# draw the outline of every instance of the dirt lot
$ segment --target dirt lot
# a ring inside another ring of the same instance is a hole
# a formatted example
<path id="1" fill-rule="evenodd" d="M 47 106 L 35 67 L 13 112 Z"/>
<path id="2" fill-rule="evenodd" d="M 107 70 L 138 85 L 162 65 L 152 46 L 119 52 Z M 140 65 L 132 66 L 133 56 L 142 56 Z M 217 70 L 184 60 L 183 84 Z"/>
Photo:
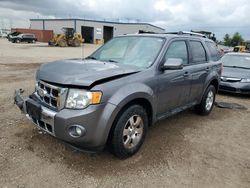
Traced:
<path id="1" fill-rule="evenodd" d="M 12 96 L 14 89 L 22 87 L 28 91 L 32 91 L 34 87 L 34 73 L 39 64 L 58 59 L 82 57 L 82 48 L 64 48 L 48 47 L 43 43 L 31 44 L 11 44 L 1 38 L 0 43 L 0 158 L 0 187 L 250 187 L 250 97 L 246 97 L 231 95 L 218 95 L 217 101 L 235 102 L 244 105 L 248 110 L 235 110 L 215 108 L 211 115 L 207 117 L 198 116 L 192 110 L 188 110 L 166 120 L 160 122 L 155 126 L 151 127 L 145 143 L 138 154 L 127 160 L 118 160 L 106 151 L 98 154 L 89 154 L 77 152 L 65 146 L 55 139 L 38 131 L 13 104 Z M 84 55 L 87 55 L 97 47 L 85 44 Z"/>

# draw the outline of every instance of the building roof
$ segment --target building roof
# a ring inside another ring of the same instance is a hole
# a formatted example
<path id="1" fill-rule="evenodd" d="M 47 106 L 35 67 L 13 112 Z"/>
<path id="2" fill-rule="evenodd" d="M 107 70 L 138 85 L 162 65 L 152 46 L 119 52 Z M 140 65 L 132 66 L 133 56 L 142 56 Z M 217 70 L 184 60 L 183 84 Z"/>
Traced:
<path id="1" fill-rule="evenodd" d="M 30 21 L 86 21 L 91 22 L 106 23 L 115 24 L 132 25 L 146 25 L 154 27 L 160 29 L 160 30 L 165 31 L 165 29 L 154 25 L 152 24 L 140 22 L 138 23 L 121 22 L 110 21 L 98 20 L 85 19 L 73 18 L 56 18 L 54 19 L 30 19 Z"/>

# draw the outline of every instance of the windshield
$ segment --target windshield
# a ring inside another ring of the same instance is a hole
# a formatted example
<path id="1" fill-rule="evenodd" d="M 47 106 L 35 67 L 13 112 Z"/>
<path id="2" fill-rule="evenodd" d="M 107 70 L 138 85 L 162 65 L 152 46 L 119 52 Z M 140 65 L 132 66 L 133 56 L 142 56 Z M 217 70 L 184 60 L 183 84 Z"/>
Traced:
<path id="1" fill-rule="evenodd" d="M 223 66 L 235 67 L 250 68 L 250 56 L 240 55 L 225 55 L 222 59 Z"/>
<path id="2" fill-rule="evenodd" d="M 90 58 L 102 61 L 108 61 L 112 62 L 125 64 L 139 66 L 137 67 L 147 68 L 153 63 L 163 44 L 164 40 L 163 38 L 153 37 L 139 37 L 127 36 L 125 37 L 118 37 L 113 39 L 107 43 L 102 47 L 95 52 L 90 56 L 87 58 Z"/>

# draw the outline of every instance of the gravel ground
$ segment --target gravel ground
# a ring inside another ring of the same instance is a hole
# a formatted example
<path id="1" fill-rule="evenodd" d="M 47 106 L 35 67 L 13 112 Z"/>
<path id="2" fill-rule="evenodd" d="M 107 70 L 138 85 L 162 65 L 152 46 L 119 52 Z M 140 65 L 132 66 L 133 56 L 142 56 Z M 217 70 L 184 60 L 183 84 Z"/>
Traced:
<path id="1" fill-rule="evenodd" d="M 250 187 L 250 97 L 220 94 L 216 101 L 233 102 L 246 106 L 248 110 L 214 108 L 210 116 L 202 117 L 195 114 L 192 110 L 188 110 L 158 123 L 150 128 L 145 142 L 138 154 L 126 160 L 118 160 L 106 151 L 96 154 L 88 154 L 75 151 L 67 147 L 52 137 L 37 130 L 13 104 L 13 90 L 21 87 L 30 93 L 34 87 L 34 73 L 39 64 L 59 59 L 82 57 L 82 48 L 66 48 L 48 47 L 44 43 L 30 44 L 12 44 L 0 38 L 0 162 L 0 187 L 110 187 L 238 187 Z M 93 45 L 84 45 L 84 56 L 89 54 L 97 47 Z"/>

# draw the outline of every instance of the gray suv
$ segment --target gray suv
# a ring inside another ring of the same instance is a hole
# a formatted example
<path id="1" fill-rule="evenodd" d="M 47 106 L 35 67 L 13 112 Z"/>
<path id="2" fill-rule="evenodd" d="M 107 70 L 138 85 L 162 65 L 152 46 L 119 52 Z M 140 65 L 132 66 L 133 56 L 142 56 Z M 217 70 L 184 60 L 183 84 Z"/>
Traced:
<path id="1" fill-rule="evenodd" d="M 120 158 L 126 158 L 136 153 L 144 142 L 148 127 L 157 121 L 192 107 L 201 115 L 207 115 L 211 112 L 220 81 L 221 69 L 220 57 L 215 43 L 209 39 L 191 34 L 178 33 L 174 34 L 138 34 L 115 37 L 97 50 L 91 55 L 85 59 L 77 59 L 58 61 L 41 65 L 36 74 L 35 92 L 28 96 L 23 96 L 22 89 L 16 91 L 14 99 L 16 104 L 37 127 L 74 147 L 87 151 L 97 151 L 103 149 L 106 144 L 113 154 Z"/>

